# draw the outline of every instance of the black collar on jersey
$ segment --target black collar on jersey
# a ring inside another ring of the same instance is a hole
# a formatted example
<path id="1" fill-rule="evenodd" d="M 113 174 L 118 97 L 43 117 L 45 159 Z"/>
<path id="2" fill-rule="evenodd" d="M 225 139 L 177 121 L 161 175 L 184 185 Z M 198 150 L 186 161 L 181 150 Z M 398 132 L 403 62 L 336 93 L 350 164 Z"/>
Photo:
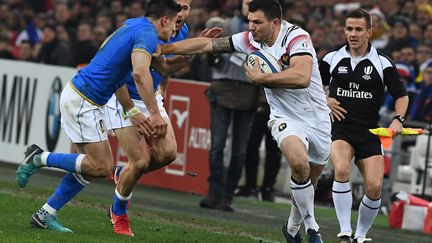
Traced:
<path id="1" fill-rule="evenodd" d="M 370 53 L 371 49 L 371 45 L 368 41 L 368 44 L 367 53 L 364 54 L 364 56 L 368 55 Z M 351 55 L 349 47 L 349 43 L 347 43 L 345 48 L 346 48 L 347 53 L 349 53 Z"/>

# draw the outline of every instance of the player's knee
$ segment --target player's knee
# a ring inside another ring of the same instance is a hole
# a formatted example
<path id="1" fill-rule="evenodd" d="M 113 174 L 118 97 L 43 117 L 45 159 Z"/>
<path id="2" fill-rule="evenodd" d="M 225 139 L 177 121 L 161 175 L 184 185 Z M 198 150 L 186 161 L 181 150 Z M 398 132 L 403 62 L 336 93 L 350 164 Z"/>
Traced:
<path id="1" fill-rule="evenodd" d="M 381 183 L 378 183 L 374 182 L 372 183 L 368 183 L 370 184 L 366 185 L 365 191 L 369 198 L 373 199 L 377 199 L 381 197 L 382 188 Z M 378 179 L 377 181 L 379 181 Z"/>
<path id="2" fill-rule="evenodd" d="M 149 161 L 146 159 L 142 159 L 135 162 L 131 169 L 133 173 L 137 174 L 135 175 L 140 175 L 144 174 L 147 170 L 149 165 Z"/>
<path id="3" fill-rule="evenodd" d="M 342 166 L 340 167 L 335 168 L 335 177 L 339 179 L 344 181 L 349 179 L 350 177 L 350 168 L 347 166 Z"/>
<path id="4" fill-rule="evenodd" d="M 308 165 L 303 163 L 292 163 L 291 166 L 292 175 L 295 179 L 303 181 L 304 180 L 308 178 L 310 173 L 310 170 Z"/>

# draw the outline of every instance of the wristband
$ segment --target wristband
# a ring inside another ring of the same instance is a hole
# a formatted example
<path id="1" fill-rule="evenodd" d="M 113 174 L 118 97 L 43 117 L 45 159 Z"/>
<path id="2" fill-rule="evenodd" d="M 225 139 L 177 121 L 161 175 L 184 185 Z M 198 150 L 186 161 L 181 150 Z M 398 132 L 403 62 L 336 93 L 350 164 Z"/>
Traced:
<path id="1" fill-rule="evenodd" d="M 123 113 L 124 116 L 123 119 L 129 118 L 134 116 L 140 113 L 142 113 L 135 105 L 134 107 L 130 109 L 130 110 Z"/>

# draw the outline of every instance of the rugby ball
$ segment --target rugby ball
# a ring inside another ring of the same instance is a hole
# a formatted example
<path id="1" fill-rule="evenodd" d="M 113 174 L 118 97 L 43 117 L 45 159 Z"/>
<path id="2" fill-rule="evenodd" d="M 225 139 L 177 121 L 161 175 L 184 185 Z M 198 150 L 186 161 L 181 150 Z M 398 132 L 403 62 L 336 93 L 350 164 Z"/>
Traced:
<path id="1" fill-rule="evenodd" d="M 261 50 L 257 50 L 247 56 L 246 63 L 248 67 L 252 68 L 257 64 L 255 59 L 258 59 L 258 63 L 262 73 L 276 73 L 281 71 L 282 70 L 281 66 L 277 60 L 271 55 Z"/>

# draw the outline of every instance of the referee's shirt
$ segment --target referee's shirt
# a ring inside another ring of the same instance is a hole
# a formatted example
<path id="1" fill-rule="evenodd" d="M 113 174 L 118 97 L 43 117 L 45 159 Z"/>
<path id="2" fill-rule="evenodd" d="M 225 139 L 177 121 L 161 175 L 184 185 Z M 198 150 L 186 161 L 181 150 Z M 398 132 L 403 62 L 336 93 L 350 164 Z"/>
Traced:
<path id="1" fill-rule="evenodd" d="M 395 100 L 407 94 L 405 87 L 401 79 L 393 62 L 386 56 L 379 52 L 369 44 L 367 55 L 357 59 L 352 57 L 348 51 L 349 47 L 347 45 L 337 50 L 326 54 L 320 64 L 319 68 L 323 83 L 325 86 L 329 85 L 329 96 L 336 99 L 340 102 L 340 106 L 346 110 L 345 119 L 333 123 L 334 127 L 342 125 L 350 127 L 373 128 L 377 127 L 379 119 L 379 110 L 383 102 L 385 86 L 391 95 Z"/>

